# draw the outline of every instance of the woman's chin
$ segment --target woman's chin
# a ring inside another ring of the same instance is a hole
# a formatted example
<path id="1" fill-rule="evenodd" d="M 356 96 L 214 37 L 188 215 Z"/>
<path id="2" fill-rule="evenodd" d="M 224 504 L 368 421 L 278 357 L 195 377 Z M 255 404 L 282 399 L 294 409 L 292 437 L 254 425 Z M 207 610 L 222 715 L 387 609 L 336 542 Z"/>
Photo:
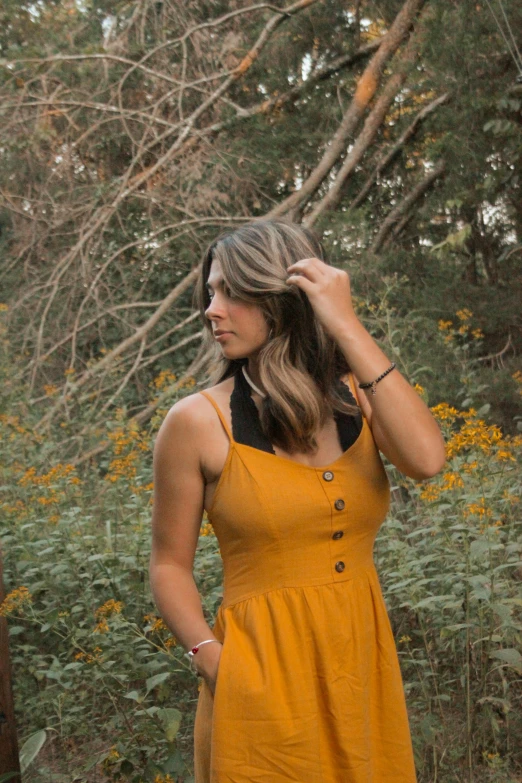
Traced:
<path id="1" fill-rule="evenodd" d="M 235 360 L 246 359 L 256 354 L 260 349 L 256 346 L 252 347 L 235 345 L 220 345 L 221 351 L 223 357 L 230 360 Z"/>

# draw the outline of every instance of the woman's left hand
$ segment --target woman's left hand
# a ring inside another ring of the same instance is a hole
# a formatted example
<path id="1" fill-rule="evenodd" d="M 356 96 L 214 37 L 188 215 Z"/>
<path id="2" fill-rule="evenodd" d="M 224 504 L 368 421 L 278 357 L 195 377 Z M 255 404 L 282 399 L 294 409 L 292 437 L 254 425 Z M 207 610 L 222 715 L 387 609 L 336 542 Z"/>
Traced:
<path id="1" fill-rule="evenodd" d="M 347 272 L 329 265 L 317 258 L 304 258 L 286 268 L 290 275 L 287 279 L 288 285 L 295 285 L 306 293 L 317 317 L 328 332 L 335 339 L 340 335 L 349 323 L 358 320 L 353 307 L 349 276 Z"/>

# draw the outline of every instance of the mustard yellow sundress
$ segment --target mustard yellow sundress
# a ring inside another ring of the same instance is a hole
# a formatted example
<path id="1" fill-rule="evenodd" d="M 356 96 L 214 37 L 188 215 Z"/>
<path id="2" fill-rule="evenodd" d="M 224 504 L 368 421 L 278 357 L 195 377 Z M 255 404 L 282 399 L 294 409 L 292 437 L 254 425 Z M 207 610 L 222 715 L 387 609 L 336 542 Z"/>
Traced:
<path id="1" fill-rule="evenodd" d="M 214 407 L 230 440 L 230 449 L 207 516 L 217 536 L 224 567 L 224 593 L 212 632 L 223 644 L 214 696 L 203 680 L 197 706 L 194 731 L 195 783 L 417 783 L 404 691 L 395 643 L 373 558 L 374 539 L 389 510 L 390 492 L 388 479 L 370 428 L 364 416 L 358 437 L 342 456 L 328 465 L 313 468 L 235 441 L 225 417 L 210 393 L 201 392 Z"/>

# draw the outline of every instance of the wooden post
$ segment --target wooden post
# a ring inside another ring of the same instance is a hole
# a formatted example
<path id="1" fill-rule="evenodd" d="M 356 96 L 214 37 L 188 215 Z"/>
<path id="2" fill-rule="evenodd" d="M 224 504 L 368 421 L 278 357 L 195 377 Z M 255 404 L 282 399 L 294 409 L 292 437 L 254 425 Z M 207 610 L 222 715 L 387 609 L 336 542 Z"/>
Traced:
<path id="1" fill-rule="evenodd" d="M 21 779 L 19 761 L 18 745 L 14 714 L 14 707 L 12 690 L 7 621 L 5 617 L 0 616 L 0 776 L 11 772 L 15 773 L 8 783 L 20 783 Z M 2 555 L 0 546 L 0 604 L 4 599 Z"/>

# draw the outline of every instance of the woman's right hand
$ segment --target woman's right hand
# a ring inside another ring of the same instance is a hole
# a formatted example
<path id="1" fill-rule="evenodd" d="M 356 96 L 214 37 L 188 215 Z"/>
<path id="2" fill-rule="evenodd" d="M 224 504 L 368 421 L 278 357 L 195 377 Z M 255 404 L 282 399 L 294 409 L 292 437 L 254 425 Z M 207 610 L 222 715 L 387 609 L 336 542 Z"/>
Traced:
<path id="1" fill-rule="evenodd" d="M 205 645 L 201 647 L 196 656 L 196 667 L 198 674 L 202 676 L 209 688 L 213 696 L 214 696 L 221 654 L 223 645 L 219 642 Z"/>

